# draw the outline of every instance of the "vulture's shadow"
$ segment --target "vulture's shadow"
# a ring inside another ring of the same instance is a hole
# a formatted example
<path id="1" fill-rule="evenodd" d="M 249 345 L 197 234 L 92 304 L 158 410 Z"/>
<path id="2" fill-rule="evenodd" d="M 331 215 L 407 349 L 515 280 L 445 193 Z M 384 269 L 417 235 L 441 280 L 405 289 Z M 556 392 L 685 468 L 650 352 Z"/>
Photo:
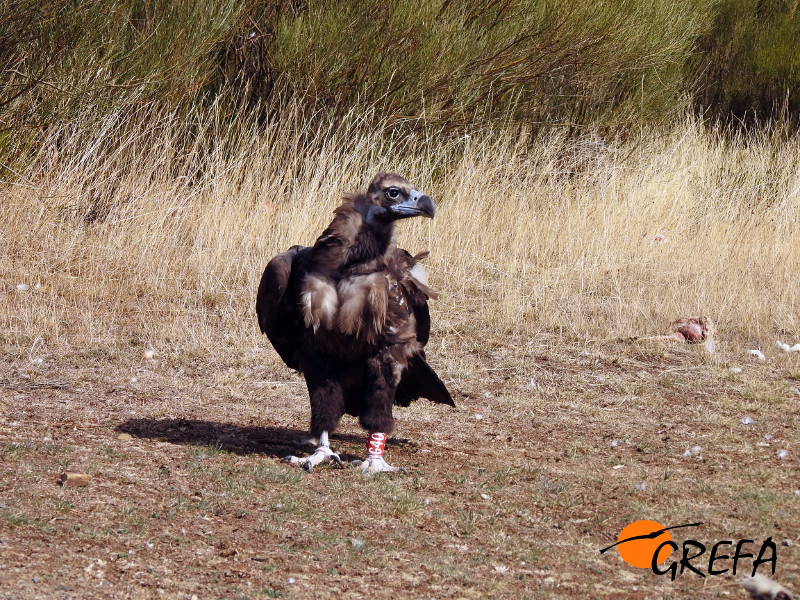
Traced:
<path id="1" fill-rule="evenodd" d="M 309 442 L 309 431 L 275 427 L 245 427 L 233 424 L 191 419 L 169 419 L 138 418 L 128 420 L 117 426 L 116 431 L 143 439 L 149 439 L 176 444 L 199 446 L 213 446 L 228 452 L 242 455 L 261 454 L 282 458 L 288 455 L 313 451 L 313 447 Z M 330 439 L 335 450 L 339 451 L 343 460 L 351 460 L 364 457 L 342 451 L 341 443 L 363 446 L 367 437 L 347 434 L 333 434 Z M 398 446 L 416 445 L 409 440 L 390 440 L 390 444 Z"/>

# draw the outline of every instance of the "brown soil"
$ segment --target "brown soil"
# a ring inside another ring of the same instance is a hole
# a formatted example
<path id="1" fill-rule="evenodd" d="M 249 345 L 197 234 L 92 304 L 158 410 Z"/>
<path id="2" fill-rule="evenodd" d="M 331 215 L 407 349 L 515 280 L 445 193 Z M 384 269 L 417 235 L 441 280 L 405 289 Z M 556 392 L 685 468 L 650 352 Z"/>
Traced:
<path id="1" fill-rule="evenodd" d="M 453 336 L 431 341 L 431 359 L 451 389 L 459 407 L 455 410 L 422 402 L 396 411 L 398 430 L 387 447 L 387 462 L 408 468 L 411 475 L 366 476 L 355 469 L 318 468 L 312 475 L 279 461 L 286 454 L 302 452 L 309 409 L 302 379 L 288 371 L 261 339 L 247 351 L 221 350 L 212 355 L 160 354 L 145 360 L 138 350 L 83 349 L 38 361 L 7 346 L 0 385 L 0 598 L 391 598 L 400 595 L 413 598 L 746 598 L 738 580 L 752 570 L 752 559 L 740 560 L 737 573 L 704 577 L 686 571 L 675 580 L 625 564 L 615 550 L 600 554 L 630 521 L 649 518 L 667 526 L 698 522 L 704 525 L 672 532 L 679 545 L 689 537 L 710 547 L 719 540 L 753 539 L 748 551 L 756 554 L 768 536 L 777 543 L 777 581 L 800 592 L 800 361 L 793 355 L 771 353 L 763 364 L 721 343 L 718 355 L 674 342 L 619 342 L 587 344 L 552 337 L 499 339 Z M 348 460 L 361 456 L 365 434 L 347 417 L 331 442 Z M 92 475 L 86 487 L 59 486 L 59 474 L 68 471 Z M 732 569 L 732 560 L 720 560 L 714 567 Z M 706 574 L 707 560 L 694 562 Z M 768 564 L 757 572 L 772 575 Z"/>

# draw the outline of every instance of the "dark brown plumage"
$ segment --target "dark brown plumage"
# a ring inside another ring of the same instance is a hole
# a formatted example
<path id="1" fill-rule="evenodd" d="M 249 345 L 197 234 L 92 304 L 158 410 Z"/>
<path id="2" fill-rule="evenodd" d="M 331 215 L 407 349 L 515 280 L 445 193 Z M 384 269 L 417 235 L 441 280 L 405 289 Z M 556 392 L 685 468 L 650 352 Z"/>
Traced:
<path id="1" fill-rule="evenodd" d="M 429 338 L 430 322 L 427 300 L 437 296 L 427 285 L 420 262 L 427 252 L 413 257 L 395 244 L 395 221 L 420 215 L 434 217 L 434 203 L 399 175 L 382 173 L 375 177 L 364 194 L 346 196 L 331 223 L 312 247 L 295 246 L 272 259 L 265 269 L 258 291 L 256 308 L 260 327 L 287 365 L 304 374 L 311 399 L 311 434 L 321 440 L 316 453 L 307 459 L 289 458 L 304 465 L 309 470 L 323 460 L 339 460 L 328 448 L 327 435 L 335 429 L 343 413 L 357 416 L 367 432 L 387 434 L 394 430 L 393 404 L 405 406 L 420 397 L 455 406 L 449 392 L 428 364 L 423 349 Z M 370 453 L 365 462 L 370 470 L 397 470 Z"/>

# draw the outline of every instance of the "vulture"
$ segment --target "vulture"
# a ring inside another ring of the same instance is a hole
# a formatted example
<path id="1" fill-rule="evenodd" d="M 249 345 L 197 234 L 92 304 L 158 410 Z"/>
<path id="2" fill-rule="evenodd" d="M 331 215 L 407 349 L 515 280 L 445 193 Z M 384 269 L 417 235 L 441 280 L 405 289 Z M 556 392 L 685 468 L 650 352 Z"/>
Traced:
<path id="1" fill-rule="evenodd" d="M 372 180 L 365 193 L 345 195 L 343 204 L 334 210 L 334 218 L 312 247 L 294 246 L 270 260 L 262 276 L 257 295 L 256 310 L 260 328 L 287 366 L 304 374 L 311 407 L 310 431 L 318 446 L 309 457 L 288 456 L 284 460 L 311 470 L 322 462 L 343 466 L 339 455 L 330 449 L 329 437 L 345 413 L 358 418 L 361 426 L 368 432 L 365 461 L 355 461 L 365 472 L 408 472 L 384 461 L 385 439 L 394 430 L 393 405 L 407 406 L 419 397 L 455 407 L 450 393 L 426 360 L 424 348 L 429 339 L 430 319 L 427 301 L 437 295 L 428 285 L 425 271 L 420 262 L 428 252 L 413 256 L 395 244 L 396 221 L 421 216 L 434 218 L 435 203 L 398 174 L 380 173 Z"/>

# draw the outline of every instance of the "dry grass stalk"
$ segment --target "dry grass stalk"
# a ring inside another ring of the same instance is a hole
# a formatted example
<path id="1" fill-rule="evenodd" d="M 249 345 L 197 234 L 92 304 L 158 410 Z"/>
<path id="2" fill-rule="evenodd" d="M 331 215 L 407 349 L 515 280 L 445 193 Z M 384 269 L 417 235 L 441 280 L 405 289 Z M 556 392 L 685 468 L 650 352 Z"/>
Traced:
<path id="1" fill-rule="evenodd" d="M 211 112 L 197 127 L 195 142 L 186 144 L 182 123 L 165 114 L 119 115 L 90 135 L 76 127 L 55 132 L 20 179 L 3 185 L 4 202 L 0 210 L 3 296 L 0 304 L 5 341 L 27 352 L 38 345 L 118 346 L 206 348 L 258 339 L 252 309 L 255 287 L 267 258 L 295 243 L 310 244 L 327 223 L 341 196 L 383 168 L 403 173 L 439 203 L 435 222 L 404 225 L 401 242 L 413 253 L 429 248 L 433 287 L 445 292 L 434 307 L 437 326 L 449 331 L 554 331 L 570 337 L 597 339 L 656 334 L 678 314 L 708 314 L 733 344 L 773 343 L 777 334 L 791 341 L 799 336 L 797 279 L 800 274 L 800 248 L 797 244 L 800 179 L 800 142 L 765 136 L 727 140 L 688 120 L 666 135 L 612 147 L 600 141 L 572 143 L 555 136 L 531 142 L 517 131 L 438 145 L 435 139 L 393 139 L 363 130 L 356 115 L 310 137 L 291 127 L 292 118 L 260 130 L 245 120 L 228 123 Z"/>

